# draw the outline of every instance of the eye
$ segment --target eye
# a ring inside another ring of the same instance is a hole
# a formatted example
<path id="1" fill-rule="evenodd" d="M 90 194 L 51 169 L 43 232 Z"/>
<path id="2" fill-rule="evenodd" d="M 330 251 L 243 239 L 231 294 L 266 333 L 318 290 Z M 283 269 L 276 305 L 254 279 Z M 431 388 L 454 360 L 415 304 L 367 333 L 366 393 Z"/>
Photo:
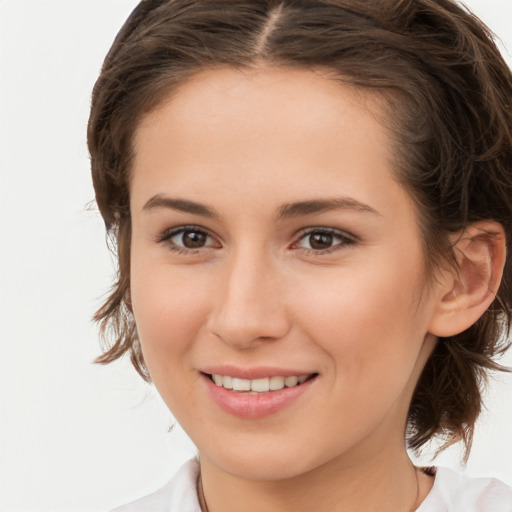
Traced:
<path id="1" fill-rule="evenodd" d="M 199 228 L 192 226 L 188 226 L 172 230 L 165 233 L 159 238 L 158 242 L 165 242 L 169 244 L 171 249 L 180 252 L 192 251 L 204 248 L 219 247 L 218 242 L 211 237 L 207 232 Z"/>
<path id="2" fill-rule="evenodd" d="M 328 253 L 354 243 L 354 239 L 343 233 L 338 231 L 326 228 L 314 228 L 302 234 L 299 240 L 296 244 L 296 247 L 316 253 Z"/>
<path id="3" fill-rule="evenodd" d="M 185 230 L 181 232 L 172 236 L 170 239 L 174 244 L 193 249 L 203 247 L 205 246 L 208 239 L 208 235 L 203 232 L 191 230 Z"/>

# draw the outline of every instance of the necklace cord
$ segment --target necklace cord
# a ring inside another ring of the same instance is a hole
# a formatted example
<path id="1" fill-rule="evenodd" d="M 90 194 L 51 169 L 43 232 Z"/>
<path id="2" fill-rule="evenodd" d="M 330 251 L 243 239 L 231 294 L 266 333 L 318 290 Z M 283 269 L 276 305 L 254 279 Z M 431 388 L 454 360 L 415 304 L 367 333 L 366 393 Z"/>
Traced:
<path id="1" fill-rule="evenodd" d="M 201 472 L 199 472 L 197 483 L 196 488 L 197 486 L 197 494 L 201 511 L 202 512 L 209 512 L 206 502 L 204 494 L 203 486 L 202 481 Z"/>

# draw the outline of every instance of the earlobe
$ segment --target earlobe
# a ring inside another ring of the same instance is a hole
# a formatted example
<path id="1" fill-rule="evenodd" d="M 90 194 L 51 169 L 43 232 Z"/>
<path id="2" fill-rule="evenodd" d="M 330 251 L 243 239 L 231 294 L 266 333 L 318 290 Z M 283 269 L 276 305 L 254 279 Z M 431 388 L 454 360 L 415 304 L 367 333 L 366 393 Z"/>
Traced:
<path id="1" fill-rule="evenodd" d="M 431 319 L 429 332 L 440 337 L 446 337 L 456 335 L 473 325 L 484 313 L 493 301 L 501 281 L 506 255 L 506 247 L 504 229 L 499 223 L 492 221 L 482 221 L 470 225 L 460 234 L 453 238 L 453 251 L 457 267 L 443 273 L 440 283 L 439 296 L 435 311 Z"/>

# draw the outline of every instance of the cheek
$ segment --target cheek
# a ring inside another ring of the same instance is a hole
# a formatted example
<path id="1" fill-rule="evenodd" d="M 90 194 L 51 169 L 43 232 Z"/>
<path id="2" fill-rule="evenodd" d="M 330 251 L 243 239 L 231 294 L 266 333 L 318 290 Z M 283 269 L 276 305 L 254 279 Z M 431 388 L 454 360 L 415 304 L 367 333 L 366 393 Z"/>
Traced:
<path id="1" fill-rule="evenodd" d="M 131 276 L 131 294 L 134 315 L 145 361 L 154 381 L 157 372 L 164 372 L 178 363 L 182 355 L 186 354 L 204 323 L 208 307 L 205 302 L 209 295 L 206 287 L 201 285 L 201 279 L 190 279 L 186 272 L 170 272 L 169 267 L 149 264 L 138 264 L 135 259 Z"/>
<path id="2" fill-rule="evenodd" d="M 394 380 L 399 373 L 407 379 L 407 366 L 412 370 L 426 333 L 426 315 L 419 299 L 423 289 L 423 273 L 420 266 L 410 262 L 418 260 L 401 258 L 396 255 L 386 259 L 381 256 L 379 264 L 356 266 L 351 266 L 350 271 L 340 271 L 337 276 L 327 275 L 323 281 L 303 280 L 301 286 L 303 292 L 297 295 L 303 297 L 298 314 L 302 327 L 330 357 L 336 368 L 336 373 L 341 380 L 348 380 L 359 385 L 380 385 L 372 376 L 379 374 L 381 379 Z"/>
<path id="3" fill-rule="evenodd" d="M 419 356 L 424 340 L 423 318 L 417 307 L 416 289 L 413 282 L 414 273 L 406 276 L 391 267 L 387 273 L 365 275 L 357 273 L 345 277 L 343 286 L 333 288 L 322 296 L 310 297 L 309 308 L 302 309 L 303 328 L 308 330 L 309 335 L 329 358 L 331 371 L 326 373 L 332 394 L 342 414 L 334 412 L 331 422 L 335 429 L 342 428 L 348 440 L 354 435 L 349 426 L 340 425 L 340 418 L 350 417 L 354 425 L 358 425 L 358 435 L 369 432 L 388 415 L 405 414 L 414 385 Z"/>

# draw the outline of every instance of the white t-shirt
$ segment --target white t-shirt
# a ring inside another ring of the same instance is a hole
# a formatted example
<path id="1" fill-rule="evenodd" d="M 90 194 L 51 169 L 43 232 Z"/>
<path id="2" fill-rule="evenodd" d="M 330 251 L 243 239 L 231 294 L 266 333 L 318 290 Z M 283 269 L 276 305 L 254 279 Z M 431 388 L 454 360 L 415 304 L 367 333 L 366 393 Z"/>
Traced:
<path id="1" fill-rule="evenodd" d="M 432 490 L 416 512 L 512 512 L 512 488 L 500 481 L 492 478 L 468 478 L 451 469 L 440 467 L 436 469 L 435 481 Z M 136 501 L 112 510 L 111 512 L 201 512 L 196 492 L 196 486 L 199 470 L 199 464 L 196 459 L 192 459 L 183 465 L 173 479 L 158 491 Z"/>

